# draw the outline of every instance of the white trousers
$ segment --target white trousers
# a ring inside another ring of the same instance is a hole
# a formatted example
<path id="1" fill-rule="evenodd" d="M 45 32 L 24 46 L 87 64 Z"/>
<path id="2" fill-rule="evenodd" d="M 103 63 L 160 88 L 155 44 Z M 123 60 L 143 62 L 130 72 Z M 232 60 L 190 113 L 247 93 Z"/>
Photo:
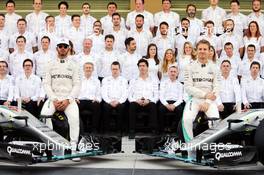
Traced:
<path id="1" fill-rule="evenodd" d="M 182 128 L 185 141 L 188 142 L 192 140 L 193 138 L 193 123 L 199 111 L 199 105 L 206 101 L 205 100 L 191 99 L 188 102 L 187 100 L 184 110 L 182 120 Z M 216 103 L 212 102 L 214 103 L 211 103 L 208 109 L 205 113 L 208 118 L 219 118 L 219 114 L 218 109 Z"/>
<path id="2" fill-rule="evenodd" d="M 79 111 L 78 106 L 75 101 L 68 105 L 64 112 L 68 119 L 69 126 L 70 138 L 71 144 L 78 144 L 80 126 L 79 121 Z M 47 100 L 43 106 L 41 113 L 41 115 L 53 115 L 55 112 L 56 110 L 52 100 Z M 47 125 L 52 129 L 53 129 L 51 119 L 47 119 L 46 122 Z"/>

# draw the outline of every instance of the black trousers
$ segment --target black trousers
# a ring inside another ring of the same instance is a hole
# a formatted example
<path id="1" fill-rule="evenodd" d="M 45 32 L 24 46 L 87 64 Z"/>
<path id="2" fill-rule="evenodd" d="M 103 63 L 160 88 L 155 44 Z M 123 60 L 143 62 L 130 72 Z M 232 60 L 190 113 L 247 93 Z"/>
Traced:
<path id="1" fill-rule="evenodd" d="M 125 103 L 120 104 L 115 107 L 113 107 L 108 103 L 104 102 L 103 105 L 103 125 L 104 131 L 109 131 L 110 127 L 110 125 L 111 119 L 113 115 L 116 116 L 116 127 L 117 131 L 124 131 L 124 117 Z"/>
<path id="2" fill-rule="evenodd" d="M 170 121 L 169 119 L 168 121 L 168 115 L 172 115 L 173 116 L 173 120 L 171 122 L 172 124 L 175 123 L 175 127 L 177 127 L 174 129 L 177 129 L 179 121 L 181 120 L 183 111 L 183 104 L 181 104 L 174 109 L 174 111 L 169 111 L 161 102 L 159 105 L 159 127 L 160 131 L 164 131 L 164 129 L 166 126 Z M 166 101 L 170 104 L 176 103 L 175 102 L 175 101 Z"/>
<path id="3" fill-rule="evenodd" d="M 153 131 L 157 131 L 157 113 L 156 104 L 152 102 L 145 106 L 141 106 L 137 103 L 135 102 L 131 102 L 129 108 L 129 131 L 130 133 L 134 133 L 135 131 L 135 127 L 137 116 L 140 112 L 146 112 L 148 114 L 149 120 L 149 125 L 152 129 Z"/>
<path id="4" fill-rule="evenodd" d="M 224 119 L 233 113 L 236 112 L 236 109 L 234 109 L 235 103 L 223 103 L 224 107 L 224 111 L 220 112 L 219 112 L 221 120 L 222 119 Z"/>
<path id="5" fill-rule="evenodd" d="M 255 109 L 264 108 L 264 102 L 252 102 L 251 104 L 250 102 L 251 108 L 251 109 Z M 243 104 L 243 108 L 244 110 L 244 106 Z"/>
<path id="6" fill-rule="evenodd" d="M 33 115 L 37 118 L 39 118 L 40 113 L 39 113 L 40 111 L 37 105 L 37 101 L 31 101 L 33 100 L 29 101 L 28 103 L 22 103 L 22 107 Z"/>
<path id="7" fill-rule="evenodd" d="M 92 100 L 80 100 L 80 102 L 78 105 L 79 109 L 80 117 L 82 121 L 83 125 L 84 128 L 83 128 L 85 132 L 92 131 L 96 131 L 96 132 L 100 130 L 100 116 L 101 112 L 100 103 L 96 102 L 92 102 Z M 92 122 L 91 123 L 91 127 L 89 130 L 88 125 L 88 124 L 89 118 Z"/>

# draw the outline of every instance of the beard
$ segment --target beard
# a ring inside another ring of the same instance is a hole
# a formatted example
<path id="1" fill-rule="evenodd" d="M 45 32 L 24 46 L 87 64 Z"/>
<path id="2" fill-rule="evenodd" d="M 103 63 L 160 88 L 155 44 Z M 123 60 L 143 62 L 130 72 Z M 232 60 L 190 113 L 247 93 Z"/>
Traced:
<path id="1" fill-rule="evenodd" d="M 195 13 L 193 12 L 189 12 L 188 15 L 188 17 L 193 18 L 195 17 Z"/>
<path id="2" fill-rule="evenodd" d="M 262 9 L 258 8 L 260 9 L 256 9 L 252 8 L 253 12 L 258 12 Z"/>

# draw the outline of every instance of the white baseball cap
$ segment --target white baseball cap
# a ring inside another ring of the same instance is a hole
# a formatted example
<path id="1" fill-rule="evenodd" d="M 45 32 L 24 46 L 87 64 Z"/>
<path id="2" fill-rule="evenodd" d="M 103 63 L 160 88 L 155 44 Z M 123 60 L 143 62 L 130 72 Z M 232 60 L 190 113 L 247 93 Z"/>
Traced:
<path id="1" fill-rule="evenodd" d="M 57 45 L 62 44 L 70 45 L 69 44 L 69 40 L 66 38 L 61 38 L 57 41 Z"/>

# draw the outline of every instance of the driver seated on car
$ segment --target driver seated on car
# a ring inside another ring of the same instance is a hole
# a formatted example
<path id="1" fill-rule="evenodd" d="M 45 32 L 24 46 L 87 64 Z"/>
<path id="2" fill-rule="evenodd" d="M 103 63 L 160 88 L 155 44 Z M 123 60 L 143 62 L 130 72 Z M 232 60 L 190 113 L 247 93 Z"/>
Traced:
<path id="1" fill-rule="evenodd" d="M 69 126 L 69 130 L 70 140 L 72 147 L 72 154 L 76 153 L 76 147 L 78 142 L 80 126 L 79 123 L 79 111 L 77 103 L 75 101 L 79 93 L 81 81 L 80 83 L 80 77 L 79 66 L 67 56 L 70 49 L 69 44 L 69 40 L 65 38 L 61 38 L 57 43 L 57 58 L 48 63 L 45 76 L 44 75 L 43 83 L 44 89 L 48 97 L 48 99 L 45 103 L 41 111 L 41 115 L 53 115 L 55 111 L 63 111 L 68 118 Z M 50 119 L 47 119 L 47 125 L 52 129 L 52 124 Z"/>
<path id="2" fill-rule="evenodd" d="M 184 73 L 185 78 L 184 82 L 184 86 L 189 96 L 189 98 L 186 103 L 183 115 L 182 124 L 182 129 L 185 142 L 190 142 L 193 138 L 193 123 L 195 119 L 198 112 L 201 111 L 205 113 L 208 118 L 219 118 L 219 114 L 217 106 L 215 102 L 216 98 L 219 94 L 220 82 L 220 76 L 218 70 L 216 66 L 213 62 L 209 61 L 208 59 L 210 44 L 207 40 L 201 40 L 196 44 L 197 52 L 197 60 L 188 66 Z"/>

